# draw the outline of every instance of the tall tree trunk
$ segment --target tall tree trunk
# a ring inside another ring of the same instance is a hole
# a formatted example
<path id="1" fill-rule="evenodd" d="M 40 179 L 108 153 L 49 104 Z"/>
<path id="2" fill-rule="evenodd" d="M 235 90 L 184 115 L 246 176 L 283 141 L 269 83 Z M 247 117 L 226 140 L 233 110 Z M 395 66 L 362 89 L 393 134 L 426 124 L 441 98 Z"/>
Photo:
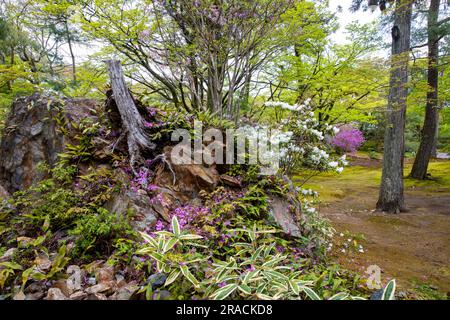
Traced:
<path id="1" fill-rule="evenodd" d="M 407 94 L 409 51 L 410 52 L 411 19 L 412 11 L 412 0 L 396 0 L 395 21 L 392 30 L 392 49 L 390 83 L 390 89 L 387 110 L 387 119 L 384 142 L 383 169 L 378 203 L 377 208 L 383 211 L 393 213 L 398 213 L 404 209 L 404 187 L 403 178 L 404 156 L 404 141 L 405 121 Z"/>
<path id="2" fill-rule="evenodd" d="M 433 149 L 436 145 L 438 122 L 438 80 L 439 76 L 438 71 L 439 39 L 439 34 L 437 28 L 440 0 L 431 0 L 428 16 L 428 87 L 425 118 L 422 133 L 421 141 L 415 160 L 410 176 L 414 178 L 423 180 L 427 178 L 427 173 L 429 162 L 433 152 Z"/>
<path id="3" fill-rule="evenodd" d="M 71 38 L 67 20 L 66 19 L 65 24 L 66 34 L 69 48 L 70 56 L 71 54 L 72 68 L 72 72 L 73 82 L 75 83 L 77 79 L 76 76 L 76 65 L 75 56 L 73 50 L 72 44 L 72 40 Z"/>
<path id="4" fill-rule="evenodd" d="M 139 112 L 127 87 L 120 62 L 116 60 L 110 60 L 105 62 L 107 63 L 110 76 L 111 84 L 113 95 L 115 101 L 121 117 L 124 132 L 122 134 L 127 136 L 128 149 L 130 158 L 130 165 L 134 172 L 135 165 L 142 162 L 141 152 L 147 150 L 154 150 L 156 146 L 152 143 L 145 130 L 144 121 Z"/>

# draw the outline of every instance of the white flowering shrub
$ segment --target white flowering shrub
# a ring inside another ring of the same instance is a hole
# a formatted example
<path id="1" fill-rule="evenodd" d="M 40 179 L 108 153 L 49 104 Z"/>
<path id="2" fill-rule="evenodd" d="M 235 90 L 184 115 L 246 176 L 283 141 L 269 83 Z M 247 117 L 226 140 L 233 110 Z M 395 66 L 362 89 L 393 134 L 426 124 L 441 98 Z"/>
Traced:
<path id="1" fill-rule="evenodd" d="M 318 122 L 309 104 L 309 100 L 307 100 L 301 105 L 290 105 L 284 102 L 266 102 L 265 106 L 277 109 L 276 114 L 285 111 L 289 111 L 287 115 L 281 119 L 278 128 L 288 139 L 281 140 L 280 157 L 282 170 L 286 173 L 291 173 L 303 169 L 308 169 L 312 174 L 327 171 L 334 171 L 338 173 L 342 172 L 347 163 L 345 155 L 341 157 L 333 156 L 328 152 L 329 148 L 325 141 L 325 136 L 333 136 L 339 132 L 338 128 L 329 124 L 322 125 Z"/>

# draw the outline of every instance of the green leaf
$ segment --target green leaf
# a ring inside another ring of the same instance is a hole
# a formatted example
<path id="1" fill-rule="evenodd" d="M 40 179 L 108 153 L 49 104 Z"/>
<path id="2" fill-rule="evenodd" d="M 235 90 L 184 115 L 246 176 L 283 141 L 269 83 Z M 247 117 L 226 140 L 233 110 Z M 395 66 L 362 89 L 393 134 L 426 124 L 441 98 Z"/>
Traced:
<path id="1" fill-rule="evenodd" d="M 290 279 L 287 276 L 279 272 L 271 270 L 268 270 L 263 272 L 265 276 L 266 275 L 272 279 L 277 279 L 283 281 L 287 281 Z"/>
<path id="2" fill-rule="evenodd" d="M 181 232 L 180 226 L 178 220 L 176 216 L 173 216 L 172 221 L 172 230 L 175 236 L 178 237 L 180 236 Z"/>
<path id="3" fill-rule="evenodd" d="M 146 289 L 146 290 L 145 294 L 146 300 L 151 300 L 153 291 L 152 289 L 152 285 L 150 284 L 149 284 Z"/>
<path id="4" fill-rule="evenodd" d="M 289 285 L 294 293 L 296 294 L 294 295 L 299 295 L 300 291 L 300 287 L 299 286 L 295 281 L 291 280 L 289 280 Z"/>
<path id="5" fill-rule="evenodd" d="M 252 291 L 250 287 L 248 285 L 242 284 L 237 288 L 245 294 L 248 295 L 250 295 Z"/>
<path id="6" fill-rule="evenodd" d="M 140 234 L 147 243 L 156 248 L 157 247 L 157 243 L 156 240 L 149 235 L 145 233 L 141 232 L 140 233 Z"/>
<path id="7" fill-rule="evenodd" d="M 238 287 L 238 285 L 236 284 L 229 284 L 217 290 L 212 294 L 212 298 L 215 300 L 223 300 L 226 298 L 235 291 Z"/>
<path id="8" fill-rule="evenodd" d="M 15 270 L 21 270 L 23 269 L 22 266 L 16 263 L 12 262 L 2 262 L 1 264 L 0 262 L 0 266 L 5 266 L 7 268 Z"/>
<path id="9" fill-rule="evenodd" d="M 164 263 L 164 259 L 165 260 L 163 255 L 159 253 L 155 252 L 153 252 L 149 254 L 149 256 L 159 262 Z"/>
<path id="10" fill-rule="evenodd" d="M 177 279 L 181 272 L 181 271 L 176 269 L 172 271 L 167 278 L 165 284 L 165 286 L 167 286 L 174 282 Z"/>
<path id="11" fill-rule="evenodd" d="M 168 240 L 165 244 L 163 249 L 163 253 L 165 253 L 172 249 L 178 242 L 179 240 L 176 238 L 172 238 Z"/>
<path id="12" fill-rule="evenodd" d="M 338 293 L 329 298 L 329 300 L 344 300 L 348 298 L 349 296 L 349 294 L 344 292 L 340 292 L 342 293 Z"/>
<path id="13" fill-rule="evenodd" d="M 274 298 L 269 296 L 265 294 L 259 293 L 257 293 L 256 296 L 261 300 L 274 300 Z"/>
<path id="14" fill-rule="evenodd" d="M 186 278 L 196 287 L 199 287 L 199 283 L 197 279 L 194 276 L 189 270 L 187 266 L 183 265 L 181 266 L 180 267 L 181 271 Z"/>
<path id="15" fill-rule="evenodd" d="M 182 234 L 184 235 L 180 235 L 179 238 L 181 240 L 194 240 L 203 239 L 203 237 L 199 235 L 191 234 Z"/>
<path id="16" fill-rule="evenodd" d="M 243 279 L 243 283 L 246 284 L 252 281 L 252 279 L 256 277 L 259 273 L 259 270 L 253 270 L 255 271 L 251 271 L 247 273 L 246 274 Z"/>
<path id="17" fill-rule="evenodd" d="M 51 216 L 47 215 L 44 222 L 43 227 L 43 231 L 46 232 L 47 232 L 50 226 L 50 217 Z"/>
<path id="18" fill-rule="evenodd" d="M 352 296 L 351 299 L 354 300 L 367 300 L 367 299 L 362 297 L 356 296 Z"/>
<path id="19" fill-rule="evenodd" d="M 257 289 L 257 291 L 256 289 L 257 294 L 262 294 L 266 288 L 267 287 L 267 283 L 265 282 L 261 284 L 260 284 Z"/>
<path id="20" fill-rule="evenodd" d="M 302 286 L 299 288 L 312 300 L 321 300 L 321 299 L 317 294 L 315 291 L 308 287 Z"/>
<path id="21" fill-rule="evenodd" d="M 34 266 L 27 269 L 28 270 L 23 271 L 22 276 L 22 288 L 24 288 L 26 283 L 28 282 L 30 275 L 33 271 L 34 270 Z"/>
<path id="22" fill-rule="evenodd" d="M 395 300 L 395 297 L 396 283 L 395 279 L 392 279 L 386 286 L 383 291 L 383 293 L 381 299 L 382 300 Z"/>

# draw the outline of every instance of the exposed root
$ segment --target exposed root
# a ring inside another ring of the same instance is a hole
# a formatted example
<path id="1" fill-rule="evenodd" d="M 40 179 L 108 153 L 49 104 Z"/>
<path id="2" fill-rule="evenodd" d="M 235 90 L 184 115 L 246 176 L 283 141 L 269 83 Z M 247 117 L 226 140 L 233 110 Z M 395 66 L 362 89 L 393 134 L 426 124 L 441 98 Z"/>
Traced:
<path id="1" fill-rule="evenodd" d="M 155 161 L 160 160 L 168 167 L 171 172 L 173 176 L 173 185 L 175 185 L 176 181 L 176 175 L 170 163 L 165 155 L 166 154 L 161 154 L 157 156 L 152 160 Z"/>
<path id="2" fill-rule="evenodd" d="M 111 153 L 114 153 L 115 150 L 118 145 L 125 137 L 127 133 L 126 129 L 125 131 L 124 129 L 122 132 L 116 141 L 117 142 L 115 142 L 110 146 L 111 150 Z"/>

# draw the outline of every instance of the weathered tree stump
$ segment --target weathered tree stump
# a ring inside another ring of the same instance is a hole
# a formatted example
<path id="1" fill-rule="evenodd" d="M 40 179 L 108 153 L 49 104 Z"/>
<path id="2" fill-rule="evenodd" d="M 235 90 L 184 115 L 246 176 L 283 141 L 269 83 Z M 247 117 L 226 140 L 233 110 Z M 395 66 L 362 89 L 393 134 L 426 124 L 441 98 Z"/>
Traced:
<path id="1" fill-rule="evenodd" d="M 122 67 L 119 60 L 108 60 L 107 62 L 111 82 L 111 86 L 113 93 L 113 97 L 115 101 L 121 117 L 123 128 L 122 136 L 123 138 L 126 134 L 131 168 L 134 170 L 135 165 L 142 162 L 142 151 L 154 150 L 156 146 L 151 140 L 148 135 L 144 124 L 144 120 L 140 114 L 136 105 L 129 91 L 124 78 Z"/>

